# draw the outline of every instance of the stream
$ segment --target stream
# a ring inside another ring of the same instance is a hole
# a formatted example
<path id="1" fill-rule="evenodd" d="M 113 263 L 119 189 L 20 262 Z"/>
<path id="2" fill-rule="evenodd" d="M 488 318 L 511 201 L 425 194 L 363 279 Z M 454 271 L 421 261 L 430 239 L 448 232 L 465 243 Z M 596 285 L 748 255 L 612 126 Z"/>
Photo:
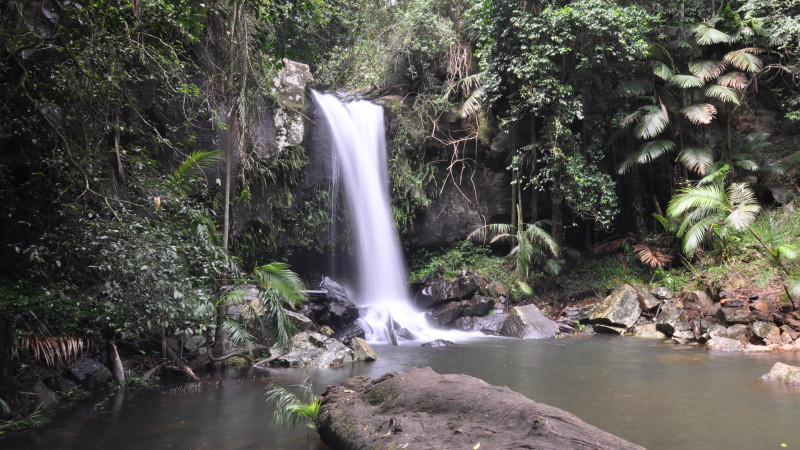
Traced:
<path id="1" fill-rule="evenodd" d="M 463 373 L 478 377 L 491 384 L 504 385 L 532 399 L 570 411 L 588 423 L 650 449 L 764 449 L 800 446 L 797 412 L 800 408 L 800 389 L 758 380 L 778 361 L 800 366 L 800 356 L 796 353 L 743 354 L 710 352 L 702 348 L 664 344 L 659 341 L 628 337 L 596 336 L 553 340 L 522 340 L 480 337 L 446 348 L 425 348 L 414 345 L 395 347 L 375 345 L 380 361 L 327 369 L 279 369 L 232 371 L 223 377 L 167 388 L 129 393 L 122 390 L 106 401 L 82 405 L 58 414 L 48 426 L 24 434 L 0 439 L 2 448 L 113 448 L 118 449 L 165 448 L 215 448 L 327 449 L 314 432 L 299 425 L 293 429 L 277 427 L 273 422 L 273 411 L 264 401 L 265 386 L 276 378 L 284 386 L 301 383 L 306 376 L 311 376 L 317 392 L 350 376 L 367 375 L 375 378 L 387 372 L 429 366 L 439 373 Z"/>

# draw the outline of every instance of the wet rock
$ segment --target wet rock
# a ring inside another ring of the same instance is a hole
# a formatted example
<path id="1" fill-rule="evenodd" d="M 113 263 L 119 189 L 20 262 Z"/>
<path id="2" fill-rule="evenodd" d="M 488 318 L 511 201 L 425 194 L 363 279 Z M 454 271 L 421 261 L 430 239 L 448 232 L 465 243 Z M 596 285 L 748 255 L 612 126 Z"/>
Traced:
<path id="1" fill-rule="evenodd" d="M 284 148 L 298 145 L 302 143 L 305 130 L 304 123 L 304 107 L 306 86 L 313 80 L 310 69 L 308 65 L 285 59 L 284 65 L 279 74 L 273 80 L 275 95 L 279 101 L 274 111 L 274 124 L 276 132 L 275 142 L 279 152 Z"/>
<path id="2" fill-rule="evenodd" d="M 661 310 L 655 321 L 658 330 L 671 337 L 676 331 L 688 331 L 692 330 L 691 326 L 688 321 L 684 310 L 678 306 L 675 301 L 670 300 L 663 303 Z"/>
<path id="3" fill-rule="evenodd" d="M 350 339 L 349 346 L 353 351 L 353 356 L 354 360 L 359 361 L 373 361 L 378 360 L 378 356 L 369 344 L 363 339 L 359 337 L 354 337 Z"/>
<path id="4" fill-rule="evenodd" d="M 663 300 L 658 299 L 657 297 L 647 292 L 642 292 L 642 301 L 641 303 L 645 310 L 649 311 L 653 310 L 663 303 Z"/>
<path id="5" fill-rule="evenodd" d="M 745 325 L 741 324 L 736 324 L 731 326 L 727 327 L 727 337 L 733 339 L 744 341 L 749 341 L 751 336 L 751 331 L 749 327 Z"/>
<path id="6" fill-rule="evenodd" d="M 710 296 L 703 291 L 695 290 L 689 292 L 686 296 L 684 300 L 684 304 L 687 304 L 688 308 L 689 304 L 694 304 L 702 314 L 707 311 L 713 307 L 714 303 Z"/>
<path id="7" fill-rule="evenodd" d="M 359 316 L 358 308 L 351 302 L 347 296 L 346 290 L 326 276 L 322 281 L 319 287 L 326 295 L 310 295 L 307 304 L 307 315 L 313 322 L 319 325 L 328 325 L 336 331 L 340 331 L 349 327 Z"/>
<path id="8" fill-rule="evenodd" d="M 288 345 L 288 351 L 279 359 L 280 363 L 293 367 L 331 367 L 344 365 L 354 362 L 354 351 L 339 341 L 318 333 L 306 331 L 294 335 Z M 277 354 L 282 351 L 277 345 L 271 349 L 271 354 Z"/>
<path id="9" fill-rule="evenodd" d="M 307 317 L 303 315 L 287 309 L 283 309 L 290 323 L 294 326 L 296 331 L 299 332 L 313 330 L 315 327 L 314 323 Z"/>
<path id="10" fill-rule="evenodd" d="M 37 395 L 38 401 L 43 409 L 48 409 L 58 404 L 59 399 L 58 395 L 50 389 L 39 379 L 33 386 L 33 392 Z"/>
<path id="11" fill-rule="evenodd" d="M 723 324 L 748 324 L 752 322 L 752 317 L 750 311 L 746 308 L 741 308 L 721 307 L 716 314 L 716 317 L 719 322 Z"/>
<path id="12" fill-rule="evenodd" d="M 762 376 L 762 380 L 777 382 L 793 386 L 800 386 L 800 367 L 792 366 L 780 362 L 776 362 L 773 366 L 769 373 Z"/>
<path id="13" fill-rule="evenodd" d="M 708 339 L 717 337 L 721 337 L 728 338 L 728 330 L 724 325 L 716 324 L 710 327 L 709 327 L 706 333 L 708 337 Z"/>
<path id="14" fill-rule="evenodd" d="M 536 339 L 553 338 L 557 334 L 559 329 L 557 323 L 545 317 L 535 305 L 531 304 L 520 307 L 514 307 L 510 313 L 504 323 L 500 334 L 504 336 L 528 339 Z"/>
<path id="15" fill-rule="evenodd" d="M 800 336 L 800 331 L 798 331 L 787 325 L 782 325 L 780 328 L 782 332 L 782 334 L 786 335 L 789 339 L 793 340 L 797 340 Z"/>
<path id="16" fill-rule="evenodd" d="M 485 286 L 484 291 L 487 295 L 493 298 L 498 298 L 500 297 L 507 298 L 509 294 L 508 289 L 501 283 L 493 282 L 495 283 L 490 283 Z"/>
<path id="17" fill-rule="evenodd" d="M 448 324 L 460 316 L 465 308 L 466 307 L 459 302 L 453 301 L 441 306 L 426 314 L 426 316 L 433 325 L 443 326 Z"/>
<path id="18" fill-rule="evenodd" d="M 456 345 L 454 342 L 442 339 L 436 339 L 436 340 L 429 342 L 421 344 L 422 347 L 428 347 L 432 348 L 447 347 Z"/>
<path id="19" fill-rule="evenodd" d="M 738 308 L 744 306 L 745 300 L 743 299 L 737 299 L 723 298 L 720 303 L 725 307 L 734 308 Z"/>
<path id="20" fill-rule="evenodd" d="M 493 299 L 478 295 L 472 297 L 469 303 L 472 311 L 472 315 L 479 316 L 484 316 L 488 314 L 495 306 L 495 302 Z"/>
<path id="21" fill-rule="evenodd" d="M 620 335 L 624 334 L 627 328 L 621 327 L 617 327 L 613 325 L 601 324 L 596 324 L 593 326 L 595 332 L 599 333 L 616 334 Z"/>
<path id="22" fill-rule="evenodd" d="M 477 274 L 467 271 L 462 271 L 457 279 L 456 279 L 454 292 L 457 297 L 461 299 L 468 299 L 474 296 L 479 288 L 479 280 Z"/>
<path id="23" fill-rule="evenodd" d="M 744 351 L 744 344 L 740 341 L 733 339 L 721 337 L 716 337 L 707 341 L 705 345 L 709 350 L 728 351 Z"/>
<path id="24" fill-rule="evenodd" d="M 341 386 L 329 386 L 321 396 L 320 422 L 319 431 L 321 437 L 331 448 L 354 449 L 390 448 L 427 449 L 467 449 L 480 448 L 499 450 L 529 448 L 556 449 L 569 448 L 624 449 L 641 448 L 583 422 L 573 415 L 553 407 L 535 402 L 507 388 L 496 387 L 466 375 L 441 375 L 426 369 L 408 369 L 404 374 L 389 373 L 369 383 L 364 378 L 344 380 Z"/>
<path id="25" fill-rule="evenodd" d="M 651 291 L 652 295 L 661 300 L 667 300 L 672 298 L 673 296 L 672 290 L 668 288 L 664 287 L 654 287 Z"/>
<path id="26" fill-rule="evenodd" d="M 584 323 L 589 321 L 589 318 L 592 314 L 598 307 L 598 305 L 588 305 L 584 306 L 580 306 L 576 307 L 572 306 L 565 309 L 562 315 L 562 317 L 568 320 L 573 321 L 580 322 Z"/>
<path id="27" fill-rule="evenodd" d="M 75 389 L 76 385 L 73 381 L 68 379 L 61 376 L 54 375 L 42 380 L 49 388 L 55 391 L 64 393 L 69 392 Z"/>
<path id="28" fill-rule="evenodd" d="M 455 329 L 467 332 L 482 332 L 488 335 L 500 335 L 504 324 L 508 317 L 508 314 L 502 313 L 495 313 L 481 317 L 475 316 L 458 318 L 455 322 Z"/>
<path id="29" fill-rule="evenodd" d="M 633 335 L 637 337 L 647 338 L 666 339 L 667 337 L 665 334 L 657 330 L 657 326 L 653 322 L 648 324 L 636 325 L 634 328 Z"/>
<path id="30" fill-rule="evenodd" d="M 233 301 L 226 306 L 226 313 L 227 317 L 234 321 L 240 321 L 246 305 L 252 305 L 254 301 L 257 305 L 259 302 L 258 295 L 260 290 L 254 285 L 247 285 L 237 286 L 226 286 L 222 288 L 223 292 L 227 293 L 233 290 L 240 291 L 235 301 Z"/>
<path id="31" fill-rule="evenodd" d="M 184 343 L 184 351 L 188 353 L 193 354 L 197 353 L 201 347 L 202 347 L 206 344 L 206 340 L 204 336 L 200 335 L 193 335 L 188 338 Z"/>
<path id="32" fill-rule="evenodd" d="M 761 321 L 752 323 L 752 329 L 754 336 L 755 336 L 764 340 L 768 343 L 777 343 L 781 342 L 781 334 L 780 330 L 777 326 L 772 323 L 768 322 L 759 322 Z"/>
<path id="33" fill-rule="evenodd" d="M 362 328 L 354 324 L 339 332 L 335 333 L 331 332 L 331 334 L 324 333 L 344 343 L 348 343 L 351 339 L 356 338 L 365 338 L 365 332 Z"/>
<path id="34" fill-rule="evenodd" d="M 640 316 L 642 311 L 636 289 L 624 283 L 613 290 L 590 316 L 589 321 L 594 324 L 613 325 L 617 327 L 623 327 L 627 329 L 633 325 Z"/>
<path id="35" fill-rule="evenodd" d="M 81 358 L 68 367 L 67 372 L 68 377 L 88 390 L 92 390 L 104 387 L 107 382 L 111 379 L 111 372 L 104 366 L 95 360 L 88 358 Z"/>
<path id="36" fill-rule="evenodd" d="M 435 279 L 428 282 L 415 296 L 414 301 L 419 308 L 426 309 L 430 308 L 438 304 L 450 301 L 459 300 L 454 290 L 451 282 L 440 279 Z"/>

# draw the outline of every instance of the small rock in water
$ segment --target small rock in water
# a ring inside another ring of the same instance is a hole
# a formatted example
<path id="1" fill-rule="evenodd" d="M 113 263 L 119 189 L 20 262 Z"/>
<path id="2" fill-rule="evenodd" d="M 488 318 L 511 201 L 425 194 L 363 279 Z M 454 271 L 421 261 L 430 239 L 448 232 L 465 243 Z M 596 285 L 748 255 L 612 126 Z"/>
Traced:
<path id="1" fill-rule="evenodd" d="M 775 381 L 794 386 L 800 385 L 800 367 L 792 366 L 782 363 L 776 362 L 769 373 L 762 376 L 761 379 L 768 381 Z"/>
<path id="2" fill-rule="evenodd" d="M 442 339 L 436 339 L 436 340 L 426 343 L 425 343 L 420 346 L 425 347 L 432 347 L 430 348 L 445 347 L 454 346 L 455 344 L 454 342 Z"/>

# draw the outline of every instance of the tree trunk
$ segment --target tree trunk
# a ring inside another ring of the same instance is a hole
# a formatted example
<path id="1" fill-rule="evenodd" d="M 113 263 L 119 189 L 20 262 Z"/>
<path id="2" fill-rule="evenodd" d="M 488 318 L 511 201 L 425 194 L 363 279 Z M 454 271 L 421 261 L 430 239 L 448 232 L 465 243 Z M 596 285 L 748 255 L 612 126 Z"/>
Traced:
<path id="1" fill-rule="evenodd" d="M 511 214 L 510 225 L 516 225 L 517 221 L 517 200 L 518 178 L 518 169 L 512 169 L 512 176 L 511 189 L 512 187 L 511 196 Z"/>
<path id="2" fill-rule="evenodd" d="M 560 182 L 556 179 L 551 195 L 552 205 L 552 237 L 560 248 L 563 244 L 563 239 L 562 235 L 563 225 L 563 193 L 560 186 Z"/>

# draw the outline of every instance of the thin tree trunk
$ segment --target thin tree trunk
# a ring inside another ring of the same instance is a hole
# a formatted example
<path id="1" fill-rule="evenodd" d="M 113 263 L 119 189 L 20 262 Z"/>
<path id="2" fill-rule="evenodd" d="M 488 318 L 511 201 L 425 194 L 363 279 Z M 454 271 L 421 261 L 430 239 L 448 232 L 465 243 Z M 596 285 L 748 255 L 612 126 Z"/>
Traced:
<path id="1" fill-rule="evenodd" d="M 563 244 L 562 229 L 563 231 L 563 195 L 558 178 L 557 176 L 551 193 L 552 207 L 552 237 L 560 248 Z"/>
<path id="2" fill-rule="evenodd" d="M 517 221 L 517 205 L 518 173 L 517 169 L 512 169 L 512 173 L 511 210 L 511 215 L 510 224 L 516 225 Z"/>

